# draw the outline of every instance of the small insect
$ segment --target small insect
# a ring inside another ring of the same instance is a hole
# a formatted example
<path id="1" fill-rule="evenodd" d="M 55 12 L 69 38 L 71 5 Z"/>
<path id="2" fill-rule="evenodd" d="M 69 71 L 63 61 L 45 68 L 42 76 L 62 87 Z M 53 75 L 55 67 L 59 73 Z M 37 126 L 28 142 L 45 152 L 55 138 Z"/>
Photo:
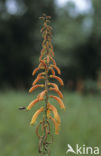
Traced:
<path id="1" fill-rule="evenodd" d="M 25 107 L 20 107 L 17 109 L 21 110 L 25 110 L 27 108 Z"/>

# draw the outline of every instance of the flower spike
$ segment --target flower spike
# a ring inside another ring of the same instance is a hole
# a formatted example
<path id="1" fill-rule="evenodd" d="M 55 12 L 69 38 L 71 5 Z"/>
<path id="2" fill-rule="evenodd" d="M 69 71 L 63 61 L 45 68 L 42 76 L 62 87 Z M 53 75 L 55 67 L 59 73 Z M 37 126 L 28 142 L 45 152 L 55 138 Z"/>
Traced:
<path id="1" fill-rule="evenodd" d="M 35 105 L 41 101 L 42 101 L 41 105 L 42 105 L 34 114 L 30 123 L 31 125 L 35 124 L 36 121 L 41 112 L 42 114 L 42 118 L 41 120 L 36 127 L 36 135 L 38 136 L 39 142 L 39 152 L 41 155 L 45 155 L 49 153 L 49 141 L 48 143 L 49 138 L 53 141 L 52 136 L 51 126 L 51 122 L 53 122 L 55 129 L 55 134 L 58 134 L 61 121 L 58 111 L 54 105 L 52 104 L 50 104 L 50 98 L 52 98 L 56 100 L 59 104 L 61 109 L 65 109 L 65 107 L 63 101 L 60 99 L 63 99 L 63 95 L 58 86 L 55 82 L 53 82 L 55 78 L 63 87 L 64 84 L 62 79 L 56 75 L 55 70 L 56 70 L 58 74 L 61 74 L 61 71 L 57 65 L 56 65 L 54 52 L 52 42 L 52 28 L 50 25 L 50 23 L 51 17 L 46 15 L 47 14 L 43 14 L 43 16 L 39 18 L 43 21 L 43 25 L 41 29 L 42 37 L 43 38 L 42 45 L 41 53 L 39 59 L 39 64 L 37 68 L 35 68 L 32 74 L 33 76 L 37 73 L 38 73 L 36 78 L 35 78 L 31 88 L 29 90 L 30 93 L 34 91 L 38 88 L 42 88 L 43 90 L 42 92 L 37 95 L 36 99 L 31 102 L 27 107 L 26 109 L 29 110 L 31 110 Z M 51 94 L 54 92 L 58 94 L 59 97 L 53 95 L 49 95 L 51 90 Z M 52 83 L 50 78 L 53 78 Z M 40 83 L 41 79 L 43 81 Z"/>

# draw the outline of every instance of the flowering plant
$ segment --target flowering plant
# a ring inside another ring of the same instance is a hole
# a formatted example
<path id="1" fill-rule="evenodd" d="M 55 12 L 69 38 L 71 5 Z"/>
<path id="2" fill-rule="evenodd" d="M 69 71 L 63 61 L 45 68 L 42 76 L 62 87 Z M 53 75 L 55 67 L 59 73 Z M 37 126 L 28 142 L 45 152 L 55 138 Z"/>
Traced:
<path id="1" fill-rule="evenodd" d="M 60 117 L 57 110 L 55 106 L 50 103 L 50 98 L 52 98 L 57 101 L 61 109 L 65 109 L 64 102 L 63 104 L 62 98 L 63 100 L 63 95 L 59 89 L 58 85 L 54 82 L 53 84 L 53 80 L 51 83 L 51 79 L 54 79 L 58 81 L 62 86 L 64 85 L 63 81 L 60 77 L 56 76 L 55 72 L 56 71 L 60 76 L 61 72 L 59 68 L 56 64 L 54 57 L 54 53 L 52 43 L 52 28 L 50 25 L 50 23 L 51 17 L 44 14 L 43 15 L 43 16 L 39 18 L 42 19 L 43 23 L 43 27 L 41 29 L 42 36 L 43 38 L 41 54 L 39 60 L 39 64 L 37 68 L 35 68 L 32 74 L 33 76 L 38 73 L 38 74 L 32 85 L 32 86 L 29 91 L 29 92 L 33 92 L 36 89 L 40 87 L 44 89 L 43 90 L 28 106 L 27 109 L 28 111 L 32 109 L 36 104 L 37 103 L 41 101 L 44 101 L 44 105 L 39 109 L 35 112 L 30 123 L 32 125 L 34 125 L 40 113 L 43 113 L 43 117 L 39 123 L 36 128 L 36 135 L 38 136 L 39 140 L 39 153 L 48 154 L 49 154 L 48 146 L 50 142 L 48 141 L 48 137 L 51 136 L 51 127 L 50 122 L 52 121 L 54 125 L 55 129 L 55 134 L 58 134 L 61 121 L 60 122 Z M 58 96 L 50 95 L 50 91 L 52 91 L 58 94 Z M 39 128 L 42 132 L 42 134 L 39 134 Z M 39 83 L 42 81 L 44 83 Z"/>

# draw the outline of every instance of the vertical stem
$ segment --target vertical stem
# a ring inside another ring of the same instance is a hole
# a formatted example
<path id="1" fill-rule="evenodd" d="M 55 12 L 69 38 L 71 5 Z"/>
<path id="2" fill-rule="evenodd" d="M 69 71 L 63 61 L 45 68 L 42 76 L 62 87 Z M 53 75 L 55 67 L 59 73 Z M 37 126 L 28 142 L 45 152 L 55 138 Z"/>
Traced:
<path id="1" fill-rule="evenodd" d="M 47 69 L 45 70 L 46 74 L 45 85 L 45 89 L 47 92 L 46 91 L 45 104 L 45 123 L 47 123 L 47 110 L 48 98 L 48 70 Z"/>

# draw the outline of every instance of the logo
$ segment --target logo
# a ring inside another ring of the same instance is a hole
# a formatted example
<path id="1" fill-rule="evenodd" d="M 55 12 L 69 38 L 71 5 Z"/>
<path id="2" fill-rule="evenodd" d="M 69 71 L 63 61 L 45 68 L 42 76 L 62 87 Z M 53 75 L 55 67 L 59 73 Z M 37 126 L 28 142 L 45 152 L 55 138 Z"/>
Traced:
<path id="1" fill-rule="evenodd" d="M 97 147 L 88 147 L 85 145 L 81 146 L 80 147 L 77 143 L 74 151 L 73 147 L 69 144 L 67 144 L 68 150 L 67 148 L 66 154 L 71 153 L 69 152 L 76 154 L 82 154 L 80 155 L 84 154 L 88 155 L 87 154 L 95 155 L 99 155 L 100 152 L 99 147 L 95 146 Z"/>

